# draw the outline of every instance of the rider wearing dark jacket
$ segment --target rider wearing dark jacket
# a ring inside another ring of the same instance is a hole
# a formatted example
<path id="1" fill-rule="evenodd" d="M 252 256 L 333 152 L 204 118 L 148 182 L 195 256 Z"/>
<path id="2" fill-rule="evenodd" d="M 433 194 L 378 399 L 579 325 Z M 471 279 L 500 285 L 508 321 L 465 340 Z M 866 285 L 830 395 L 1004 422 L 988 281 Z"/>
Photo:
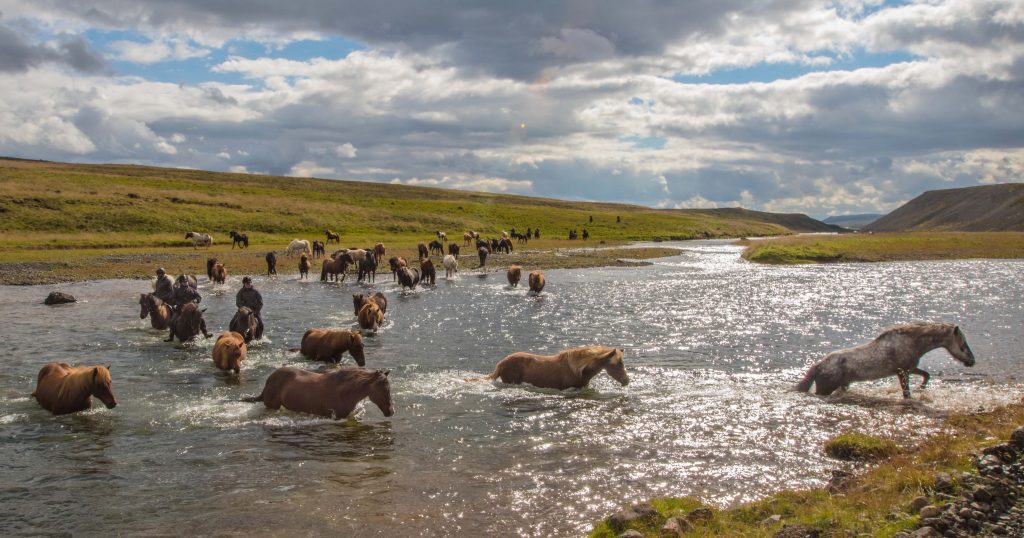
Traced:
<path id="1" fill-rule="evenodd" d="M 197 290 L 190 285 L 185 275 L 180 275 L 173 287 L 173 294 L 170 303 L 175 308 L 171 322 L 172 324 L 182 306 L 192 302 L 197 304 L 201 301 L 201 297 Z M 208 332 L 205 320 L 201 318 L 201 323 L 200 327 L 203 334 L 206 338 L 210 338 L 212 334 Z"/>
<path id="2" fill-rule="evenodd" d="M 165 274 L 165 270 L 161 267 L 156 270 L 157 279 L 155 285 L 153 295 L 160 299 L 166 303 L 170 303 L 173 295 L 173 282 L 170 276 Z"/>
<path id="3" fill-rule="evenodd" d="M 264 328 L 264 324 L 261 316 L 261 312 L 263 305 L 263 300 L 261 294 L 253 286 L 251 277 L 247 276 L 243 278 L 243 286 L 238 292 L 236 296 L 236 308 L 246 307 L 250 308 L 256 316 L 258 323 L 257 335 L 262 335 Z"/>

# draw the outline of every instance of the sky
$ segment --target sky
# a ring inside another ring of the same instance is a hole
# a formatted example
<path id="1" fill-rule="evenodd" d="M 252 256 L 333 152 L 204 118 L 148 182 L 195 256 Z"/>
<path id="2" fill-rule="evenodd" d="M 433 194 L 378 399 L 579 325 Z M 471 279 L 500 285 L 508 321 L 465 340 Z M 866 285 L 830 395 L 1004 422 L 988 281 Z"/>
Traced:
<path id="1" fill-rule="evenodd" d="M 128 163 L 250 173 L 385 182 L 583 200 L 623 202 L 662 208 L 742 207 L 767 211 L 806 213 L 819 218 L 837 214 L 888 212 L 926 190 L 1020 181 L 1024 161 L 1024 2 L 1018 0 L 835 1 L 510 1 L 184 0 L 0 0 L 0 155 L 82 163 Z"/>

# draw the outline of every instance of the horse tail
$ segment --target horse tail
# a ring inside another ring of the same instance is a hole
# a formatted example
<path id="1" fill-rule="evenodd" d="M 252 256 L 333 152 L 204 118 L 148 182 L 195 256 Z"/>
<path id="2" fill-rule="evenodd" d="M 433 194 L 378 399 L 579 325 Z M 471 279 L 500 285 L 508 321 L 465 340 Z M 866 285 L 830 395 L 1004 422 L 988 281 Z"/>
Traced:
<path id="1" fill-rule="evenodd" d="M 805 392 L 809 391 L 817 376 L 822 363 L 819 362 L 811 367 L 801 381 L 794 386 L 794 391 Z"/>
<path id="2" fill-rule="evenodd" d="M 245 397 L 240 400 L 243 402 L 251 403 L 260 402 L 264 402 L 264 394 L 261 392 L 259 395 L 251 397 Z"/>

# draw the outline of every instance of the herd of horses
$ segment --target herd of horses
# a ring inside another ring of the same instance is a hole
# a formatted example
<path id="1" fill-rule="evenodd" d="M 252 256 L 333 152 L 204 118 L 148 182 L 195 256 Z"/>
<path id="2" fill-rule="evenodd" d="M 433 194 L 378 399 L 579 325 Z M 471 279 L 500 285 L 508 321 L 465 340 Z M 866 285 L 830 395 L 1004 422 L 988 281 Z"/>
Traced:
<path id="1" fill-rule="evenodd" d="M 359 330 L 314 328 L 304 332 L 299 348 L 291 349 L 312 360 L 338 364 L 347 352 L 359 366 L 322 373 L 287 367 L 278 368 L 268 378 L 261 393 L 244 401 L 264 403 L 266 407 L 341 419 L 349 415 L 361 399 L 368 398 L 388 417 L 394 414 L 388 369 L 366 369 L 363 335 Z M 923 354 L 942 347 L 967 367 L 975 365 L 975 357 L 961 329 L 954 324 L 937 322 L 915 322 L 890 326 L 869 343 L 830 353 L 811 367 L 794 389 L 806 393 L 813 385 L 817 395 L 828 395 L 855 382 L 897 376 L 904 398 L 910 398 L 909 375 L 921 375 L 923 389 L 931 376 L 917 366 Z M 605 346 L 583 346 L 547 356 L 518 351 L 499 360 L 492 374 L 465 381 L 488 380 L 562 390 L 584 387 L 603 370 L 625 387 L 629 382 L 623 358 L 624 350 Z M 66 363 L 47 363 L 40 371 L 33 395 L 42 407 L 57 415 L 89 409 L 94 396 L 110 409 L 117 405 L 108 366 L 74 367 Z M 228 327 L 217 339 L 211 354 L 214 367 L 238 374 L 247 355 L 247 344 L 260 338 L 256 316 L 248 307 L 239 308 Z M 174 317 L 169 307 L 152 294 L 140 294 L 140 318 L 150 317 L 153 329 L 170 329 L 172 340 L 190 341 L 201 332 L 203 310 L 193 303 L 185 304 Z M 371 249 L 341 249 L 325 260 L 321 279 L 341 274 L 344 281 L 344 268 L 352 264 L 369 272 L 358 279 L 371 278 L 386 250 L 380 242 Z M 403 257 L 388 260 L 395 280 L 403 291 L 422 282 L 433 284 L 435 276 L 430 256 L 434 245 L 419 244 L 420 268 L 410 267 Z M 389 303 L 383 293 L 353 294 L 353 312 L 360 327 L 369 333 L 379 330 Z M 295 239 L 289 247 L 286 255 L 300 255 L 308 262 L 309 241 Z M 223 265 L 211 260 L 207 268 L 211 282 L 223 282 L 227 272 Z M 545 285 L 544 275 L 536 270 L 527 277 L 530 290 L 539 294 Z M 523 267 L 512 264 L 506 275 L 511 288 L 519 285 Z M 336 233 L 326 230 L 328 241 L 341 242 Z M 458 244 L 454 253 L 444 257 L 447 271 L 449 257 L 457 260 Z M 268 274 L 277 274 L 269 256 L 268 261 Z M 481 244 L 480 251 L 491 251 Z M 298 243 L 302 251 L 291 248 Z M 441 231 L 438 239 L 447 239 Z"/>

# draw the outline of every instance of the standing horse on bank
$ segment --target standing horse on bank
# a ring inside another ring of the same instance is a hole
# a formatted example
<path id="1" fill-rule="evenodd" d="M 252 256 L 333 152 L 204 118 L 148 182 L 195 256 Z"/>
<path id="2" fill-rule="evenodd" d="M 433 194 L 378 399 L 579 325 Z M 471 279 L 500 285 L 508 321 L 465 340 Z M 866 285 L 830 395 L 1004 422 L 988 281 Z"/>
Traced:
<path id="1" fill-rule="evenodd" d="M 832 352 L 811 367 L 794 389 L 803 392 L 809 391 L 813 383 L 817 395 L 828 395 L 840 388 L 846 389 L 852 382 L 873 380 L 896 375 L 902 390 L 903 397 L 908 400 L 911 396 L 909 382 L 910 374 L 920 375 L 923 379 L 920 389 L 925 388 L 930 377 L 929 373 L 919 368 L 918 363 L 924 354 L 935 349 L 944 348 L 957 360 L 969 368 L 975 364 L 975 358 L 960 328 L 954 324 L 933 322 L 914 322 L 890 326 L 871 342 L 847 349 Z"/>
<path id="2" fill-rule="evenodd" d="M 286 251 L 286 256 L 290 257 L 295 254 L 305 254 L 312 256 L 309 240 L 293 239 L 290 243 Z"/>
<path id="3" fill-rule="evenodd" d="M 185 238 L 193 240 L 194 249 L 201 245 L 208 247 L 212 246 L 213 240 L 210 234 L 196 232 L 190 231 L 185 234 Z"/>
<path id="4" fill-rule="evenodd" d="M 249 244 L 249 239 L 247 234 L 238 233 L 237 231 L 233 230 L 228 234 L 232 239 L 232 248 L 233 250 L 237 244 L 241 248 L 248 248 Z"/>
<path id="5" fill-rule="evenodd" d="M 340 234 L 334 232 L 329 229 L 325 229 L 326 241 L 327 244 L 330 244 L 332 241 L 340 245 Z"/>
<path id="6" fill-rule="evenodd" d="M 434 240 L 428 244 L 430 254 L 443 255 L 444 251 L 444 245 L 440 241 Z"/>
<path id="7" fill-rule="evenodd" d="M 277 274 L 276 267 L 276 263 L 277 259 L 274 252 L 268 252 L 265 257 L 267 265 L 268 276 Z"/>
<path id="8" fill-rule="evenodd" d="M 152 328 L 159 330 L 166 330 L 172 317 L 172 311 L 169 305 L 166 304 L 160 299 L 151 293 L 149 294 L 140 294 L 140 298 L 139 303 L 141 308 L 140 315 L 140 319 L 144 319 L 149 315 Z"/>

